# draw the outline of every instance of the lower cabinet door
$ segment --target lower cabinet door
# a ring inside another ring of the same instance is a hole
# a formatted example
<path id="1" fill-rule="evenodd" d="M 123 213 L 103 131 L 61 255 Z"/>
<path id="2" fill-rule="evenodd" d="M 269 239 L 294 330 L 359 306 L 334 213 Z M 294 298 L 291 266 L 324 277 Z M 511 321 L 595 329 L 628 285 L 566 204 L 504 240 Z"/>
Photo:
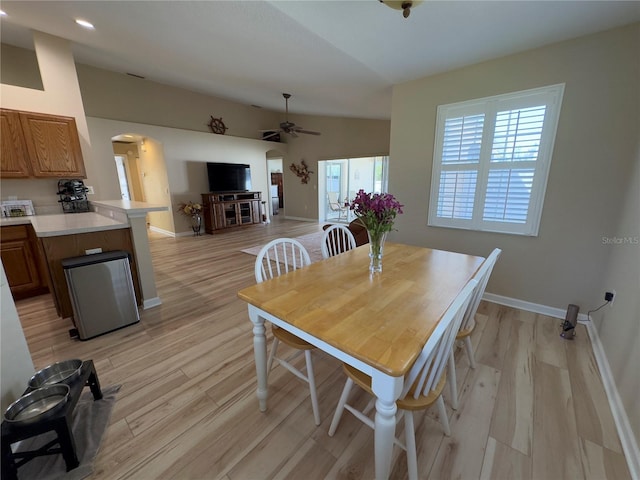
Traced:
<path id="1" fill-rule="evenodd" d="M 16 300 L 45 293 L 48 291 L 47 283 L 40 273 L 38 266 L 37 254 L 30 240 L 16 240 L 12 241 L 2 242 L 0 251 L 2 260 L 9 285 L 13 296 Z"/>

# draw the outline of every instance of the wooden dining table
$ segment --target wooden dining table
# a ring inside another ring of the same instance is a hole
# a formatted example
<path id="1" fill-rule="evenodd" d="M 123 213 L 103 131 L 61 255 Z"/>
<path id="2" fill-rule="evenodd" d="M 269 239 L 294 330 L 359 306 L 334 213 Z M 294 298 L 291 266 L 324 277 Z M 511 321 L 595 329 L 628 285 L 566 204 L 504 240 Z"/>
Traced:
<path id="1" fill-rule="evenodd" d="M 268 395 L 265 320 L 287 330 L 341 361 L 372 377 L 372 389 L 377 398 L 375 404 L 375 465 L 376 479 L 387 479 L 390 471 L 396 423 L 396 402 L 402 390 L 404 378 L 439 321 L 449 306 L 476 272 L 484 259 L 477 256 L 388 242 L 384 246 L 383 271 L 374 275 L 369 273 L 369 249 L 366 245 L 244 289 L 238 292 L 239 298 L 247 302 L 250 320 L 253 324 L 254 348 L 257 377 L 257 394 L 260 411 L 266 411 Z"/>

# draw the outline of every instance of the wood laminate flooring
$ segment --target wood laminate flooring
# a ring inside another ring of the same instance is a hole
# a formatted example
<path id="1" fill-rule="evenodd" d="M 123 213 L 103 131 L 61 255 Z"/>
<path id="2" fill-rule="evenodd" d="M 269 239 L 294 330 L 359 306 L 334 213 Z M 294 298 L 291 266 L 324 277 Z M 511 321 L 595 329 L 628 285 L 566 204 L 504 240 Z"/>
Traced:
<path id="1" fill-rule="evenodd" d="M 344 382 L 339 363 L 321 353 L 313 353 L 322 424 L 314 426 L 307 386 L 279 366 L 270 373 L 269 411 L 260 414 L 257 401 L 251 325 L 245 304 L 236 297 L 237 290 L 254 283 L 253 268 L 255 258 L 239 250 L 282 236 L 294 237 L 321 230 L 320 224 L 284 220 L 280 215 L 270 224 L 199 237 L 168 238 L 150 231 L 150 244 L 161 305 L 141 312 L 141 323 L 83 342 L 69 338 L 70 319 L 58 319 L 49 294 L 17 302 L 17 307 L 36 369 L 69 358 L 93 359 L 102 385 L 122 384 L 108 431 L 95 463 L 94 479 L 219 479 L 224 480 L 273 479 L 373 479 L 373 431 L 346 413 L 333 439 L 326 433 Z M 434 408 L 416 419 L 418 459 L 421 479 L 626 479 L 630 477 L 585 328 L 580 325 L 574 342 L 559 338 L 560 320 L 485 302 L 480 305 L 477 327 L 472 336 L 478 366 L 471 371 L 462 348 L 455 353 L 461 404 L 456 412 L 448 407 L 452 436 L 444 437 Z M 392 479 L 406 479 L 405 453 L 395 448 Z"/>

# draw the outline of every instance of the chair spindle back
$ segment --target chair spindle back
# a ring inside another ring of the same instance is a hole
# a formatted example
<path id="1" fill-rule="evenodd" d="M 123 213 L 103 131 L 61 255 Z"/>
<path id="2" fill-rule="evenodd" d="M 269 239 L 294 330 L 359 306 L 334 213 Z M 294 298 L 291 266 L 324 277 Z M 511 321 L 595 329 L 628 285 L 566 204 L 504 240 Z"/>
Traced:
<path id="1" fill-rule="evenodd" d="M 445 313 L 426 343 L 407 376 L 404 388 L 400 398 L 405 398 L 410 392 L 415 399 L 421 395 L 426 395 L 437 386 L 445 368 L 457 333 L 462 321 L 464 314 L 470 303 L 472 296 L 477 289 L 478 283 L 475 279 L 471 279 Z"/>
<path id="2" fill-rule="evenodd" d="M 272 241 L 263 246 L 258 254 L 256 259 L 254 272 L 257 283 L 270 279 L 311 264 L 310 258 L 308 252 L 300 242 L 294 239 L 288 238 L 279 238 Z"/>
<path id="3" fill-rule="evenodd" d="M 474 277 L 474 279 L 478 281 L 478 287 L 474 293 L 469 307 L 465 313 L 462 322 L 461 329 L 466 329 L 470 327 L 473 321 L 481 300 L 486 288 L 489 279 L 493 269 L 502 251 L 496 247 L 489 256 L 485 260 Z"/>
<path id="4" fill-rule="evenodd" d="M 355 238 L 349 229 L 349 228 L 343 225 L 332 225 L 324 231 L 321 245 L 322 255 L 325 259 L 344 252 L 351 249 L 356 248 L 356 243 Z"/>

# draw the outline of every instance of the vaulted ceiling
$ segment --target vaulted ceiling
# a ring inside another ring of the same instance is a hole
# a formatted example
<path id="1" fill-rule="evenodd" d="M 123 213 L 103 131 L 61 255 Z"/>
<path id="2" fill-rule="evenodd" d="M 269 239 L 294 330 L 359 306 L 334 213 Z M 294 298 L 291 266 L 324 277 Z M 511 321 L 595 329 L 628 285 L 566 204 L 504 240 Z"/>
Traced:
<path id="1" fill-rule="evenodd" d="M 295 113 L 370 118 L 390 118 L 392 85 L 629 23 L 640 21 L 640 1 L 425 1 L 414 7 L 408 18 L 376 0 L 288 1 L 25 1 L 2 0 L 1 8 L 6 14 L 1 21 L 2 42 L 33 49 L 29 28 L 71 40 L 77 62 L 119 72 L 136 74 L 151 80 L 277 111 L 285 109 L 281 92 L 291 93 L 290 112 Z M 73 23 L 78 17 L 90 21 L 96 29 L 88 30 Z"/>

